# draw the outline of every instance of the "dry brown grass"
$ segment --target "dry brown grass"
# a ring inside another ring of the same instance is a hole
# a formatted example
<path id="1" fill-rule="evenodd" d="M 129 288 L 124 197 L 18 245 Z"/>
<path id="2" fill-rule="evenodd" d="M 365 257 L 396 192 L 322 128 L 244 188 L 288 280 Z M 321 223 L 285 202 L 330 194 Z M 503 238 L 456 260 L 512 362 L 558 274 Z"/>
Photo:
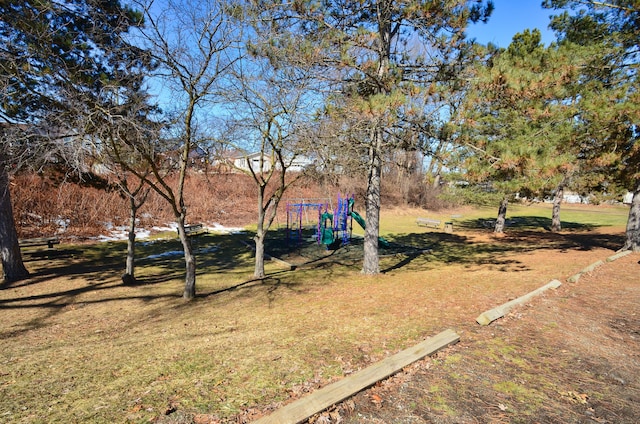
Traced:
<path id="1" fill-rule="evenodd" d="M 635 254 L 609 263 L 584 276 L 576 284 L 566 283 L 558 289 L 537 298 L 488 327 L 471 326 L 466 328 L 458 345 L 407 368 L 399 374 L 337 407 L 346 423 L 580 423 L 636 423 L 640 417 L 640 321 L 637 310 L 640 299 L 640 281 L 637 277 L 639 257 Z"/>
<path id="2" fill-rule="evenodd" d="M 508 320 L 496 327 L 479 329 L 473 320 L 481 312 L 536 288 L 552 279 L 568 277 L 586 265 L 610 255 L 620 242 L 621 226 L 595 229 L 587 226 L 555 235 L 524 228 L 499 239 L 470 226 L 476 218 L 466 213 L 453 235 L 414 226 L 415 216 L 396 211 L 392 217 L 384 216 L 383 222 L 393 222 L 399 229 L 386 225 L 388 239 L 407 245 L 433 247 L 433 255 L 394 255 L 381 260 L 385 273 L 376 277 L 361 276 L 355 251 L 340 250 L 290 272 L 269 264 L 267 280 L 251 281 L 252 257 L 239 240 L 250 237 L 209 235 L 194 240 L 199 248 L 219 245 L 218 251 L 199 255 L 198 298 L 187 304 L 180 298 L 182 266 L 180 257 L 139 261 L 140 286 L 123 286 L 119 279 L 123 261 L 123 243 L 78 246 L 64 245 L 54 252 L 37 251 L 24 255 L 33 278 L 0 291 L 0 306 L 3 318 L 0 328 L 0 416 L 4 421 L 24 423 L 41 422 L 245 422 L 449 327 L 457 331 L 464 341 L 438 358 L 414 366 L 425 379 L 398 398 L 409 401 L 402 406 L 426 422 L 472 422 L 476 412 L 481 413 L 479 422 L 532 422 L 542 407 L 541 398 L 556 389 L 579 396 L 586 392 L 577 386 L 549 385 L 557 373 L 575 364 L 575 356 L 557 362 L 546 349 L 524 350 L 534 344 L 508 332 Z M 383 405 L 394 405 L 387 411 L 372 401 L 370 392 L 354 399 L 350 422 L 421 422 L 395 418 L 403 416 L 385 392 Z M 175 249 L 179 244 L 174 240 L 139 246 L 139 257 Z M 573 415 L 576 408 L 565 396 L 557 395 L 569 412 L 558 410 L 551 423 Z M 472 387 L 484 378 L 483 393 L 500 397 L 495 401 L 482 395 L 477 402 Z M 504 358 L 524 369 L 502 367 L 498 371 L 490 365 Z M 617 414 L 623 414 L 629 403 L 620 399 L 619 406 L 606 405 Z M 541 393 L 525 382 L 548 384 Z M 630 361 L 627 373 L 632 376 L 638 369 Z M 638 300 L 634 286 L 629 286 L 629 297 Z M 562 297 L 571 300 L 574 294 L 568 287 Z M 536 352 L 544 352 L 543 360 L 535 362 Z M 618 210 L 618 220 L 624 222 L 624 209 Z M 605 398 L 610 392 L 587 392 Z M 514 314 L 510 322 L 518 322 L 523 317 Z M 522 377 L 527 372 L 544 378 Z M 628 301 L 625 307 L 632 308 L 638 302 Z M 370 411 L 380 410 L 378 419 Z M 531 403 L 526 409 L 514 407 Z"/>

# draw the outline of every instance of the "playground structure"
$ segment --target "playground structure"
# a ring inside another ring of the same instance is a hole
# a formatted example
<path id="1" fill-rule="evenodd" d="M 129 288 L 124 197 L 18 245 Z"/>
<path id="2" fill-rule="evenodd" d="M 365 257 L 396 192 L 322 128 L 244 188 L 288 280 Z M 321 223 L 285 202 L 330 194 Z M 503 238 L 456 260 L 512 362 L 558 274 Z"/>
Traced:
<path id="1" fill-rule="evenodd" d="M 353 211 L 353 206 L 355 201 L 353 196 L 342 198 L 339 194 L 336 208 L 331 213 L 326 205 L 323 213 L 320 208 L 319 213 L 316 235 L 317 243 L 329 246 L 339 242 L 343 245 L 349 244 L 352 233 L 352 222 L 354 219 L 364 228 L 364 221 L 360 215 Z"/>
<path id="2" fill-rule="evenodd" d="M 303 235 L 303 230 L 305 226 L 310 227 L 312 222 L 315 228 L 317 216 L 323 208 L 327 209 L 331 203 L 331 199 L 327 198 L 321 198 L 317 199 L 298 199 L 287 202 L 286 207 L 287 218 L 286 227 L 286 238 L 288 241 L 298 243 L 302 241 Z M 314 219 L 311 221 L 310 216 Z"/>
<path id="3" fill-rule="evenodd" d="M 366 229 L 366 223 L 363 217 L 357 212 L 353 210 L 355 201 L 354 196 L 350 195 L 345 197 L 338 195 L 336 207 L 332 207 L 329 198 L 322 202 L 307 200 L 287 203 L 287 226 L 286 231 L 288 240 L 298 242 L 302 240 L 303 221 L 309 224 L 309 212 L 317 209 L 317 223 L 313 237 L 319 244 L 327 246 L 337 246 L 350 244 L 354 220 L 362 229 Z M 383 238 L 379 236 L 379 243 L 383 246 L 388 246 L 388 242 Z"/>
<path id="4" fill-rule="evenodd" d="M 339 195 L 335 209 L 330 199 L 301 199 L 291 202 L 287 202 L 286 208 L 287 212 L 287 220 L 286 235 L 288 241 L 297 242 L 302 241 L 304 228 L 315 229 L 313 239 L 319 243 L 328 246 L 338 242 L 342 244 L 348 244 L 351 238 L 352 228 L 352 219 L 357 220 L 364 229 L 365 222 L 363 218 L 353 210 L 354 199 L 353 195 L 345 197 Z M 313 225 L 311 225 L 310 215 L 314 215 L 313 220 Z"/>

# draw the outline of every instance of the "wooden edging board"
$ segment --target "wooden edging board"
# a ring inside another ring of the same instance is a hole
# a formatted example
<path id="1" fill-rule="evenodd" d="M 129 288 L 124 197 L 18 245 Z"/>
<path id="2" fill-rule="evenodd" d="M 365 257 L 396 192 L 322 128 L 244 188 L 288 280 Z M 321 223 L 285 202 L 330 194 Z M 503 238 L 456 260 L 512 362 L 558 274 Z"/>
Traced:
<path id="1" fill-rule="evenodd" d="M 258 424 L 294 424 L 299 423 L 337 403 L 342 401 L 360 391 L 394 374 L 410 364 L 436 352 L 445 347 L 459 342 L 459 336 L 453 331 L 448 329 L 412 347 L 398 353 L 334 383 L 333 383 L 289 404 L 267 416 L 261 418 L 253 423 Z"/>
<path id="2" fill-rule="evenodd" d="M 525 303 L 532 298 L 540 294 L 550 288 L 556 288 L 560 286 L 561 282 L 555 279 L 545 285 L 529 293 L 490 310 L 484 312 L 477 317 L 476 322 L 481 325 L 487 325 L 495 320 L 504 316 L 514 307 Z"/>
<path id="3" fill-rule="evenodd" d="M 605 261 L 600 260 L 584 268 L 584 269 L 568 278 L 567 281 L 572 283 L 576 283 L 580 278 L 583 274 L 594 271 L 598 267 L 602 265 L 606 262 L 611 262 L 621 258 L 628 255 L 633 252 L 630 250 L 623 250 L 625 251 L 620 251 L 613 255 L 607 257 Z"/>
<path id="4" fill-rule="evenodd" d="M 570 277 L 567 281 L 570 282 L 577 282 L 583 274 L 591 272 L 593 272 L 595 269 L 604 264 L 604 261 L 600 260 L 599 260 L 582 269 L 579 273 L 578 273 Z"/>
<path id="5" fill-rule="evenodd" d="M 598 267 L 602 265 L 606 262 L 611 262 L 621 258 L 628 255 L 633 252 L 630 250 L 624 250 L 626 251 L 621 251 L 611 256 L 607 257 L 605 261 L 600 260 L 586 267 L 579 272 L 573 275 L 567 279 L 568 282 L 575 283 L 579 280 L 582 275 L 586 273 L 592 272 Z"/>
<path id="6" fill-rule="evenodd" d="M 606 262 L 611 262 L 628 255 L 632 253 L 632 251 L 630 250 L 623 250 L 625 251 L 620 251 L 617 253 L 613 255 L 606 258 Z"/>

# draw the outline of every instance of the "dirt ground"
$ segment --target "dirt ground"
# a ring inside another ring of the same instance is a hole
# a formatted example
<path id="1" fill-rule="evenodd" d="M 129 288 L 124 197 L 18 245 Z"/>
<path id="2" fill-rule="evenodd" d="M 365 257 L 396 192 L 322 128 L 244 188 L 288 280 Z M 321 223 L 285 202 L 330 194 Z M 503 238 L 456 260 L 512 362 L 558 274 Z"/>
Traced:
<path id="1" fill-rule="evenodd" d="M 459 343 L 408 367 L 401 372 L 310 420 L 316 423 L 599 423 L 640 423 L 640 255 L 632 254 L 597 267 L 594 271 L 582 274 L 577 283 L 567 282 L 568 274 L 558 289 L 548 291 L 486 327 L 470 322 L 467 327 L 455 329 L 461 337 Z M 585 258 L 576 250 L 576 262 Z M 591 263 L 576 265 L 581 271 Z M 540 260 L 553 261 L 553 256 L 544 257 Z"/>

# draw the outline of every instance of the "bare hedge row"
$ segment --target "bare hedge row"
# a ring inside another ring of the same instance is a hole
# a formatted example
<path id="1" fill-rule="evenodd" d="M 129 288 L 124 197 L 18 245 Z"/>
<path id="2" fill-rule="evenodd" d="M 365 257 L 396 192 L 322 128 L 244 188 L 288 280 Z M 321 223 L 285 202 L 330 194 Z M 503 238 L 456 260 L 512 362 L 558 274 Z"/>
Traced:
<path id="1" fill-rule="evenodd" d="M 81 240 L 104 233 L 109 226 L 125 226 L 129 215 L 128 202 L 118 190 L 108 190 L 96 188 L 88 184 L 70 182 L 56 178 L 30 174 L 14 176 L 10 185 L 14 211 L 19 237 L 35 237 L 57 234 L 69 239 Z M 187 178 L 185 186 L 185 198 L 188 209 L 188 222 L 218 223 L 229 226 L 245 225 L 255 221 L 257 189 L 252 179 L 246 175 L 235 173 L 211 173 L 193 172 Z M 351 178 L 343 178 L 336 181 L 322 181 L 306 179 L 295 184 L 286 194 L 286 198 L 335 198 L 338 193 L 355 194 L 359 210 L 364 211 L 365 183 Z M 400 206 L 410 204 L 417 207 L 426 201 L 434 205 L 435 195 L 423 183 L 388 179 L 383 185 L 383 204 L 387 206 Z M 157 194 L 152 192 L 138 215 L 141 227 L 163 226 L 173 221 L 173 215 L 167 203 Z M 279 223 L 286 222 L 285 206 L 279 208 Z"/>

